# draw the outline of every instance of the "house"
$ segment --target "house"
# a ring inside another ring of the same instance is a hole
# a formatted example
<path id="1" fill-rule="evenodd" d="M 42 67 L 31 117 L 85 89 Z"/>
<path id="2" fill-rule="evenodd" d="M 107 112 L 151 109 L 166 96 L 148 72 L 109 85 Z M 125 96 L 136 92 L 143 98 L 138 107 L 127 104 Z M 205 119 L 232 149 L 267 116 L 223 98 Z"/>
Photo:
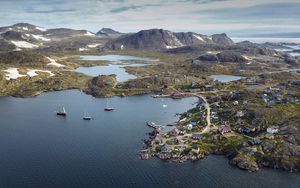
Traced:
<path id="1" fill-rule="evenodd" d="M 200 133 L 196 133 L 192 135 L 192 139 L 195 140 L 199 140 L 203 137 L 202 136 Z"/>
<path id="2" fill-rule="evenodd" d="M 178 136 L 180 133 L 180 132 L 177 128 L 173 128 L 175 129 L 172 129 L 169 133 L 174 136 Z"/>
<path id="3" fill-rule="evenodd" d="M 252 131 L 250 129 L 246 128 L 240 128 L 240 132 L 244 134 L 248 134 Z"/>
<path id="4" fill-rule="evenodd" d="M 281 91 L 281 88 L 274 86 L 276 87 L 270 87 L 269 89 L 272 91 Z"/>
<path id="5" fill-rule="evenodd" d="M 169 145 L 165 144 L 163 146 L 162 144 L 161 151 L 163 153 L 170 153 L 171 151 L 171 149 Z"/>
<path id="6" fill-rule="evenodd" d="M 160 137 L 155 137 L 153 141 L 151 141 L 155 144 L 159 144 L 163 142 L 162 141 Z"/>
<path id="7" fill-rule="evenodd" d="M 198 124 L 199 123 L 195 121 L 192 121 L 189 123 L 193 126 L 197 126 Z"/>
<path id="8" fill-rule="evenodd" d="M 233 104 L 234 106 L 235 104 L 235 106 L 239 104 L 239 102 L 238 101 L 234 101 Z"/>
<path id="9" fill-rule="evenodd" d="M 244 112 L 241 110 L 237 112 L 236 116 L 239 117 L 243 117 L 244 116 Z"/>
<path id="10" fill-rule="evenodd" d="M 187 124 L 186 127 L 187 130 L 192 130 L 193 126 L 192 124 Z"/>
<path id="11" fill-rule="evenodd" d="M 271 134 L 278 133 L 279 129 L 279 127 L 277 126 L 272 126 L 267 128 L 267 132 Z"/>
<path id="12" fill-rule="evenodd" d="M 300 81 L 298 80 L 294 80 L 290 82 L 292 83 L 291 84 L 294 86 L 300 86 Z"/>
<path id="13" fill-rule="evenodd" d="M 218 130 L 220 134 L 224 135 L 232 132 L 231 128 L 228 126 L 221 126 Z"/>
<path id="14" fill-rule="evenodd" d="M 155 136 L 154 137 L 159 135 L 161 133 L 159 131 L 155 129 L 155 130 L 150 133 L 151 136 Z"/>
<path id="15" fill-rule="evenodd" d="M 287 104 L 288 100 L 287 102 L 287 99 L 281 99 L 281 104 Z"/>
<path id="16" fill-rule="evenodd" d="M 253 139 L 248 141 L 247 143 L 251 146 L 257 145 L 261 144 L 262 141 L 260 139 L 256 138 Z"/>

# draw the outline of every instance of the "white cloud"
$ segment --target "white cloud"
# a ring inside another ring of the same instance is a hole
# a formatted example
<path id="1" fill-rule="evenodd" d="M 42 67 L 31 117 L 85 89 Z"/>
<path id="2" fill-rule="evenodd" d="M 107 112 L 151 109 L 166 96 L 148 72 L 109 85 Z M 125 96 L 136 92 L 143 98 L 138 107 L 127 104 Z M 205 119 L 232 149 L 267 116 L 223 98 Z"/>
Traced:
<path id="1" fill-rule="evenodd" d="M 214 2 L 209 2 L 209 0 L 147 0 L 114 0 L 110 1 L 106 0 L 61 0 L 45 1 L 41 0 L 13 1 L 5 0 L 0 2 L 0 16 L 7 18 L 0 20 L 0 25 L 9 25 L 18 22 L 28 22 L 48 28 L 59 27 L 67 27 L 79 29 L 87 29 L 95 32 L 104 27 L 110 27 L 123 32 L 131 32 L 143 29 L 156 28 L 164 28 L 177 31 L 188 31 L 203 32 L 207 34 L 224 32 L 228 32 L 232 35 L 236 33 L 252 33 L 256 31 L 262 32 L 266 31 L 283 30 L 284 27 L 289 28 L 293 31 L 299 31 L 300 27 L 298 15 L 286 14 L 284 17 L 277 14 L 259 19 L 254 19 L 258 15 L 251 15 L 251 10 L 245 19 L 239 18 L 239 10 L 234 16 L 231 12 L 226 12 L 226 9 L 236 9 L 234 10 L 249 8 L 262 5 L 273 5 L 277 3 L 286 4 L 288 10 L 288 4 L 293 3 L 297 4 L 300 11 L 299 0 L 221 0 L 211 0 Z M 221 11 L 226 16 L 219 16 Z"/>

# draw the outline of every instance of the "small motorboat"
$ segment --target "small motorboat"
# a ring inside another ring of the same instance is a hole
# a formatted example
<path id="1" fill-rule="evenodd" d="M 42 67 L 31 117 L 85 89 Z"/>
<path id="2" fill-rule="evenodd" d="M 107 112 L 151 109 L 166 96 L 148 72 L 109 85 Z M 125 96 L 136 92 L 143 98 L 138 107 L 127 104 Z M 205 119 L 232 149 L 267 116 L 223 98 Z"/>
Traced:
<path id="1" fill-rule="evenodd" d="M 66 116 L 67 115 L 66 111 L 64 107 L 62 107 L 56 114 L 59 116 Z"/>
<path id="2" fill-rule="evenodd" d="M 90 115 L 89 116 L 86 112 L 83 117 L 83 120 L 92 120 L 93 119 Z"/>
<path id="3" fill-rule="evenodd" d="M 165 104 L 161 106 L 164 108 L 167 108 L 169 106 Z"/>
<path id="4" fill-rule="evenodd" d="M 158 125 L 153 122 L 146 122 L 147 126 L 148 126 L 155 129 L 159 129 L 163 126 L 159 125 Z"/>
<path id="5" fill-rule="evenodd" d="M 92 120 L 93 118 L 88 116 L 86 116 L 82 118 L 84 119 L 82 120 Z"/>
<path id="6" fill-rule="evenodd" d="M 104 111 L 113 111 L 115 109 L 112 107 L 108 107 L 104 108 Z"/>
<path id="7" fill-rule="evenodd" d="M 106 108 L 105 106 L 104 111 L 113 111 L 115 109 L 111 106 L 109 106 L 108 101 L 107 99 Z"/>

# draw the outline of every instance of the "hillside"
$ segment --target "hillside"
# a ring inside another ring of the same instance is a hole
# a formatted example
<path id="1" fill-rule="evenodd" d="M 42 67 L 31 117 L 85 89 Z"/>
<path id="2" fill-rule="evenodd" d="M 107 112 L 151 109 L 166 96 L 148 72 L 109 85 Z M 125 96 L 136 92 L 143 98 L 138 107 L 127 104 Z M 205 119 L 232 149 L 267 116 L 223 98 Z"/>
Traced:
<path id="1" fill-rule="evenodd" d="M 234 42 L 225 34 L 219 34 L 208 36 L 190 32 L 184 33 L 183 32 L 179 33 L 175 33 L 167 30 L 159 29 L 152 29 L 148 30 L 142 30 L 137 33 L 125 35 L 113 40 L 109 41 L 106 46 L 109 48 L 116 50 L 128 49 L 143 50 L 150 50 L 171 49 L 185 46 L 189 46 L 201 44 L 207 44 L 230 45 L 234 45 Z"/>

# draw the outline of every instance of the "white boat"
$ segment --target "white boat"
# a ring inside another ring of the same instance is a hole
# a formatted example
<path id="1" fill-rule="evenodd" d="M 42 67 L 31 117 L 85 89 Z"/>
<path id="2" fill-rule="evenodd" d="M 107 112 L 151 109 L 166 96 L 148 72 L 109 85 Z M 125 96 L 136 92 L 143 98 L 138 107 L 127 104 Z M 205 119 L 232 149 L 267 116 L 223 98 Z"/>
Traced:
<path id="1" fill-rule="evenodd" d="M 86 113 L 84 113 L 83 120 L 92 120 L 93 118 L 89 115 Z"/>
<path id="2" fill-rule="evenodd" d="M 56 114 L 59 116 L 66 116 L 67 115 L 66 111 L 64 107 L 63 107 L 60 109 L 59 110 Z"/>
<path id="3" fill-rule="evenodd" d="M 163 126 L 159 125 L 158 125 L 153 122 L 146 122 L 147 125 L 152 128 L 159 129 Z"/>
<path id="4" fill-rule="evenodd" d="M 107 99 L 106 108 L 105 106 L 104 111 L 113 111 L 115 109 L 113 107 L 108 105 L 108 101 Z"/>

